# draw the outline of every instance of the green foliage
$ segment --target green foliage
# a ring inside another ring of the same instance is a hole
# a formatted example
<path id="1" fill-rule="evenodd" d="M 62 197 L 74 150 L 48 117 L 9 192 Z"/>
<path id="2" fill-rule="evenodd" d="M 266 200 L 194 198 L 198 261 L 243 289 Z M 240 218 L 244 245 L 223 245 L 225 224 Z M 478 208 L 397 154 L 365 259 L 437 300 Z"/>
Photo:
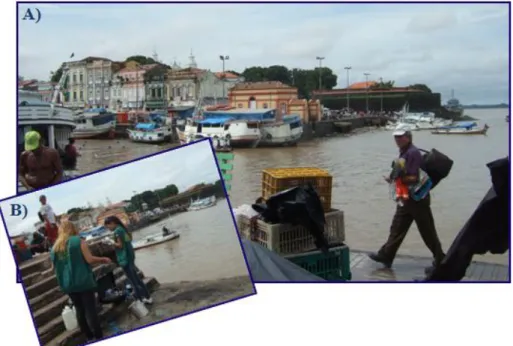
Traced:
<path id="1" fill-rule="evenodd" d="M 55 71 L 51 71 L 50 74 L 50 81 L 53 83 L 58 83 L 62 76 L 63 72 L 62 66 Z"/>
<path id="2" fill-rule="evenodd" d="M 129 201 L 130 205 L 126 208 L 127 212 L 132 212 L 136 210 L 142 210 L 142 204 L 145 203 L 147 204 L 149 209 L 153 209 L 159 206 L 161 201 L 166 198 L 175 196 L 180 192 L 176 185 L 170 184 L 163 188 L 152 191 L 145 191 L 139 194 L 134 195 Z"/>
<path id="3" fill-rule="evenodd" d="M 322 85 L 322 89 L 327 90 L 333 89 L 337 84 L 337 77 L 329 67 L 323 67 L 322 70 L 316 68 L 312 70 L 300 69 L 295 68 L 291 70 L 284 66 L 278 65 L 272 65 L 274 66 L 265 67 L 257 66 L 246 68 L 241 74 L 245 79 L 246 82 L 277 81 L 296 87 L 300 98 L 310 98 L 313 90 L 319 89 L 319 76 L 321 73 Z"/>
<path id="4" fill-rule="evenodd" d="M 90 209 L 92 208 L 84 208 L 80 207 L 77 207 L 69 209 L 66 213 L 69 215 L 70 214 L 83 212 L 92 210 Z"/>
<path id="5" fill-rule="evenodd" d="M 371 86 L 370 89 L 382 89 L 380 90 L 386 89 L 390 89 L 394 88 L 395 81 L 381 81 Z"/>
<path id="6" fill-rule="evenodd" d="M 427 85 L 423 84 L 415 84 L 407 86 L 409 87 L 407 88 L 411 89 L 415 89 L 421 91 L 427 92 L 428 93 L 432 93 L 432 91 Z"/>

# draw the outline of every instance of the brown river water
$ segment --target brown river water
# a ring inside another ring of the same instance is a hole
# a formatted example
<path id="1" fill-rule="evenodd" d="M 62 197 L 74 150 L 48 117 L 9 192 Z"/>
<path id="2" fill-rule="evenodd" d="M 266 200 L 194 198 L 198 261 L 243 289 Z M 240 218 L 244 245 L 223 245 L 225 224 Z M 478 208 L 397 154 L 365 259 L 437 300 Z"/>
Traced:
<path id="1" fill-rule="evenodd" d="M 171 230 L 177 230 L 180 234 L 180 238 L 151 247 L 136 250 L 136 265 L 148 276 L 156 277 L 159 282 L 166 283 L 185 281 L 195 281 L 214 280 L 249 275 L 232 217 L 226 200 L 222 199 L 217 202 L 216 206 L 206 209 L 176 214 L 155 224 L 133 232 L 134 241 L 150 235 L 160 234 L 163 223 Z"/>
<path id="2" fill-rule="evenodd" d="M 252 202 L 261 194 L 261 171 L 266 168 L 303 166 L 325 168 L 334 176 L 332 206 L 345 212 L 347 243 L 351 248 L 361 250 L 376 250 L 386 239 L 395 205 L 389 198 L 389 189 L 382 176 L 388 173 L 391 161 L 398 153 L 390 131 L 377 129 L 353 135 L 324 138 L 300 143 L 297 147 L 285 148 L 239 149 L 235 153 L 232 189 L 230 196 L 233 207 Z M 509 125 L 504 119 L 508 109 L 467 110 L 466 114 L 478 119 L 481 126 L 486 122 L 490 127 L 487 136 L 455 136 L 433 135 L 428 131 L 414 132 L 414 143 L 419 147 L 427 150 L 435 148 L 452 158 L 455 162 L 451 173 L 432 193 L 432 207 L 440 237 L 445 248 L 449 247 L 455 236 L 474 210 L 491 185 L 489 173 L 485 163 L 507 156 L 509 152 Z M 79 171 L 85 173 L 162 150 L 171 146 L 137 144 L 122 140 L 98 141 L 88 140 L 77 143 L 82 156 L 79 160 Z M 400 254 L 430 256 L 414 225 L 400 250 Z M 508 254 L 499 256 L 485 255 L 475 259 L 507 264 Z M 223 249 L 213 250 L 209 246 L 208 251 L 199 251 L 198 255 L 216 258 L 211 253 L 222 253 Z M 155 256 L 150 268 L 157 265 L 171 258 Z M 175 265 L 178 272 L 189 272 L 182 266 L 191 267 L 186 261 L 181 265 Z M 184 213 L 191 216 L 191 222 L 197 221 L 194 213 Z M 210 227 L 209 221 L 204 227 Z M 231 239 L 227 237 L 227 245 Z"/>

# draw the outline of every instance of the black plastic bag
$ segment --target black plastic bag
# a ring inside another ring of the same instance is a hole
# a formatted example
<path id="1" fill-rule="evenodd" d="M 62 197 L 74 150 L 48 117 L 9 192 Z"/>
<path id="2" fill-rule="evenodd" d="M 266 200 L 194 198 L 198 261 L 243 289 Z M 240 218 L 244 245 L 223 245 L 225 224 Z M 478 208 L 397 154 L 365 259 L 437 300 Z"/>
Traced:
<path id="1" fill-rule="evenodd" d="M 428 151 L 422 149 L 418 149 L 425 154 L 423 154 L 423 159 L 421 164 L 421 168 L 430 178 L 432 182 L 431 190 L 433 190 L 440 182 L 442 180 L 448 176 L 452 168 L 454 162 L 449 157 L 435 149 Z"/>
<path id="2" fill-rule="evenodd" d="M 510 223 L 509 219 L 510 209 L 510 200 L 509 196 L 510 186 L 510 168 L 509 159 L 505 158 L 487 164 L 492 178 L 492 186 L 469 219 L 460 231 L 451 245 L 444 260 L 426 277 L 424 281 L 459 281 L 464 277 L 474 255 L 478 254 L 482 255 L 488 252 L 495 254 L 503 254 L 510 249 Z"/>
<path id="3" fill-rule="evenodd" d="M 276 223 L 285 223 L 304 226 L 314 238 L 316 247 L 324 252 L 328 252 L 329 248 L 327 240 L 324 233 L 325 220 L 324 211 L 319 196 L 311 184 L 295 187 L 281 192 L 269 197 L 265 204 L 252 204 L 252 208 L 260 214 L 262 219 L 267 223 L 275 224 Z"/>

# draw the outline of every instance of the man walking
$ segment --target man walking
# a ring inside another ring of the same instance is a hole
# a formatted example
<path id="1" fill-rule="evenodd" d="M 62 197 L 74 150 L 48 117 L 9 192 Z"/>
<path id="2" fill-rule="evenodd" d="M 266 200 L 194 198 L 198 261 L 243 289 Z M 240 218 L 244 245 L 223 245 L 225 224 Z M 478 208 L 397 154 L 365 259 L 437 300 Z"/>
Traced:
<path id="1" fill-rule="evenodd" d="M 432 253 L 434 258 L 434 265 L 436 266 L 441 263 L 445 255 L 438 237 L 430 205 L 430 197 L 429 192 L 424 198 L 417 200 L 410 198 L 406 200 L 403 204 L 397 204 L 396 211 L 390 229 L 390 233 L 388 239 L 378 252 L 368 255 L 371 259 L 384 265 L 388 268 L 391 267 L 397 252 L 412 224 L 415 221 L 423 241 Z M 399 148 L 399 157 L 405 159 L 405 174 L 401 179 L 406 185 L 413 186 L 418 185 L 422 158 L 420 150 L 413 145 L 411 131 L 397 130 L 393 134 L 397 145 Z M 386 182 L 391 183 L 389 178 L 385 177 Z"/>

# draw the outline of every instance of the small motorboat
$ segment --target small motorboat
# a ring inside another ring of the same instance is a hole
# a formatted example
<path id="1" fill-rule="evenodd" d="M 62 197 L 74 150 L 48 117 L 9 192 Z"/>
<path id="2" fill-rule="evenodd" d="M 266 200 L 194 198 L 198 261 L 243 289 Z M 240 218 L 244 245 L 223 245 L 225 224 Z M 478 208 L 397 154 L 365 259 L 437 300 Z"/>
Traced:
<path id="1" fill-rule="evenodd" d="M 133 242 L 133 246 L 134 250 L 136 250 L 149 247 L 173 240 L 179 237 L 180 236 L 178 232 L 174 231 L 170 231 L 167 235 L 162 234 L 162 233 L 154 235 L 148 236 L 140 240 Z"/>
<path id="2" fill-rule="evenodd" d="M 490 127 L 486 124 L 481 128 L 477 128 L 477 123 L 473 122 L 466 122 L 464 123 L 454 124 L 453 126 L 449 126 L 441 127 L 437 128 L 431 132 L 433 134 L 442 135 L 485 135 Z"/>

